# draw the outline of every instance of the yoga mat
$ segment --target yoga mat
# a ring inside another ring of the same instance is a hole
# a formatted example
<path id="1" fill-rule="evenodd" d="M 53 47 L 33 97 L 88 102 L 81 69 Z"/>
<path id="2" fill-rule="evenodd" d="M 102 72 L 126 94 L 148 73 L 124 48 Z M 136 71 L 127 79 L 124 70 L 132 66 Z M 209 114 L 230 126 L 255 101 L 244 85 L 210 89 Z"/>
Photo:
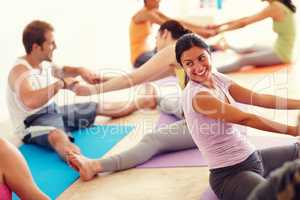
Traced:
<path id="1" fill-rule="evenodd" d="M 272 73 L 279 72 L 277 71 L 284 70 L 291 71 L 292 67 L 291 65 L 287 64 L 280 64 L 276 65 L 262 67 L 248 66 L 246 66 L 242 68 L 238 71 L 232 73 L 247 74 L 257 74 Z"/>
<path id="2" fill-rule="evenodd" d="M 166 125 L 170 124 L 179 120 L 181 120 L 176 117 L 177 116 L 166 114 L 161 112 L 161 113 L 158 120 L 156 125 L 156 129 L 160 128 Z"/>
<path id="3" fill-rule="evenodd" d="M 188 167 L 203 166 L 207 166 L 206 162 L 201 155 L 200 151 L 196 148 L 195 149 L 191 149 L 175 152 L 158 155 L 153 158 L 145 163 L 138 166 L 137 168 L 159 168 L 178 167 Z M 176 121 L 180 119 L 172 115 L 161 113 L 158 120 L 156 128 L 159 128 Z"/>
<path id="4" fill-rule="evenodd" d="M 192 149 L 158 155 L 154 157 L 148 161 L 138 166 L 137 168 L 158 168 L 179 167 L 190 167 L 203 166 L 207 166 L 207 162 L 203 158 L 200 151 L 196 148 Z M 255 134 L 250 134 L 247 136 L 249 140 L 257 149 L 261 149 L 266 148 L 277 146 L 293 144 L 296 140 L 292 137 L 284 135 L 280 135 L 273 133 L 259 133 Z M 157 123 L 156 128 L 159 128 L 171 123 L 175 122 L 179 119 L 172 115 L 161 113 Z"/>
<path id="5" fill-rule="evenodd" d="M 169 153 L 158 155 L 153 158 L 147 162 L 138 166 L 137 168 L 159 168 L 180 167 L 190 167 L 203 166 L 207 166 L 207 162 L 203 159 L 199 150 L 195 148 L 196 149 L 191 149 L 180 151 Z"/>
<path id="6" fill-rule="evenodd" d="M 138 166 L 137 168 L 159 168 L 178 167 L 188 167 L 203 166 L 207 166 L 206 162 L 202 157 L 200 151 L 196 148 L 194 149 L 190 149 L 182 151 L 175 152 L 158 155 L 146 162 Z M 159 128 L 172 123 L 178 121 L 179 119 L 173 115 L 166 114 L 161 112 L 159 118 L 157 122 L 156 128 Z"/>
<path id="7" fill-rule="evenodd" d="M 211 188 L 212 187 L 208 187 L 202 194 L 200 198 L 200 200 L 219 200 L 215 193 L 214 192 Z"/>
<path id="8" fill-rule="evenodd" d="M 71 168 L 62 160 L 59 157 L 54 151 L 43 148 L 33 145 L 24 144 L 19 148 L 26 160 L 28 164 L 35 181 L 41 190 L 48 195 L 51 199 L 55 199 L 74 182 L 79 178 L 79 174 Z M 128 126 L 108 125 L 110 126 L 95 126 L 73 132 L 73 135 L 75 139 L 75 143 L 80 147 L 82 154 L 90 158 L 100 158 L 132 130 L 134 127 Z M 13 199 L 19 199 L 14 193 Z"/>

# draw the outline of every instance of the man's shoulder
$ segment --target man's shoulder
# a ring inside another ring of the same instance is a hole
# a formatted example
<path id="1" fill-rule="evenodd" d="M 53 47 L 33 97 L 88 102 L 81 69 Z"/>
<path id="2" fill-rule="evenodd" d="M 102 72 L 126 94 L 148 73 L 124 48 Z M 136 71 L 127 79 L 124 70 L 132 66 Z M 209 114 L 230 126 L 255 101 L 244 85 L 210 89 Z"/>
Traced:
<path id="1" fill-rule="evenodd" d="M 10 84 L 11 85 L 15 84 L 13 83 L 20 77 L 25 75 L 23 74 L 27 74 L 29 70 L 24 64 L 20 64 L 20 63 L 12 67 L 12 68 L 9 73 L 8 77 L 8 81 Z"/>
<path id="2" fill-rule="evenodd" d="M 16 64 L 11 68 L 10 73 L 11 74 L 19 73 L 23 73 L 29 71 L 28 67 L 24 64 L 20 63 L 19 63 L 17 64 Z"/>

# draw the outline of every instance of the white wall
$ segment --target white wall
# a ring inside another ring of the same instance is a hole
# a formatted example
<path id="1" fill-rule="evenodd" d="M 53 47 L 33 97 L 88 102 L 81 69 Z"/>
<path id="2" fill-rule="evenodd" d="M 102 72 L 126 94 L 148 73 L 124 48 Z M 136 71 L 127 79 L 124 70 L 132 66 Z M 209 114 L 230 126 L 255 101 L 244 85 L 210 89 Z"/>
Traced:
<path id="1" fill-rule="evenodd" d="M 5 96 L 6 81 L 8 72 L 17 56 L 21 56 L 24 52 L 21 40 L 22 30 L 26 24 L 35 19 L 45 20 L 53 24 L 56 30 L 56 37 L 58 48 L 55 53 L 55 61 L 62 64 L 89 66 L 95 69 L 102 67 L 106 67 L 121 68 L 126 70 L 130 69 L 129 54 L 129 44 L 128 27 L 131 16 L 142 4 L 143 0 L 89 0 L 85 1 L 79 0 L 55 0 L 49 1 L 27 0 L 9 0 L 11 1 L 0 0 L 1 4 L 0 15 L 1 32 L 0 33 L 0 50 L 1 54 L 0 59 L 0 104 L 1 108 L 0 117 L 0 121 L 4 119 L 8 118 L 6 109 Z M 247 1 L 241 0 L 227 0 L 223 11 L 214 13 L 219 21 L 252 13 L 261 8 L 262 4 L 260 0 L 253 0 Z M 203 15 L 204 10 L 197 8 L 193 8 L 189 5 L 197 5 L 195 0 L 162 0 L 161 9 L 167 14 L 171 16 L 178 16 Z"/>
<path id="2" fill-rule="evenodd" d="M 78 0 L 56 0 L 48 1 L 28 0 L 24 1 L 20 0 L 12 0 L 8 1 L 0 0 L 1 4 L 0 15 L 1 32 L 0 39 L 0 50 L 1 54 L 0 59 L 0 105 L 1 107 L 0 120 L 7 118 L 7 113 L 5 99 L 5 93 L 7 74 L 17 56 L 21 56 L 24 52 L 21 40 L 22 32 L 24 26 L 34 19 L 39 19 L 49 21 L 55 28 L 55 34 L 58 47 L 53 58 L 57 63 L 73 65 L 89 66 L 95 69 L 102 67 L 122 68 L 126 70 L 130 69 L 129 50 L 129 37 L 128 33 L 129 21 L 134 12 L 143 5 L 143 0 L 90 0 L 86 1 Z M 162 10 L 170 6 L 165 4 L 174 4 L 172 0 L 165 0 L 162 4 Z M 175 9 L 166 9 L 166 13 L 171 15 L 177 12 L 178 8 L 175 3 Z"/>
<path id="3" fill-rule="evenodd" d="M 95 68 L 102 66 L 112 66 L 114 67 L 125 66 L 129 68 L 129 57 L 128 26 L 131 15 L 141 6 L 141 2 L 134 0 L 111 0 L 107 1 L 101 0 L 90 0 L 86 1 L 76 0 L 57 0 L 47 1 L 29 0 L 23 1 L 21 0 L 1 1 L 0 23 L 1 25 L 0 50 L 1 54 L 0 59 L 0 85 L 0 103 L 1 109 L 0 120 L 7 117 L 5 98 L 5 90 L 7 74 L 13 63 L 16 57 L 22 55 L 24 52 L 21 40 L 22 30 L 26 24 L 35 19 L 39 19 L 49 21 L 55 27 L 56 38 L 58 46 L 54 56 L 56 62 L 65 64 L 74 65 L 91 66 Z"/>

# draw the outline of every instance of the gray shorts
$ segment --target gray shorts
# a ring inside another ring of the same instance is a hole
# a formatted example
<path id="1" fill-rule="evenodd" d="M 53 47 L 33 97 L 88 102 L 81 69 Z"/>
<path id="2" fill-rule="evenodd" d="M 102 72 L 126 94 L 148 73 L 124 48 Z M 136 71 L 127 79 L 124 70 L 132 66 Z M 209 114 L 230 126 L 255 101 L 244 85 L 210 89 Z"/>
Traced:
<path id="1" fill-rule="evenodd" d="M 58 129 L 62 131 L 68 135 L 69 138 L 73 143 L 74 139 L 72 135 L 71 136 L 71 131 L 77 130 L 81 128 L 85 128 L 90 126 L 93 124 L 96 117 L 97 103 L 93 102 L 87 102 L 89 103 L 84 103 L 67 105 L 59 107 L 54 102 L 36 113 L 26 118 L 24 121 L 25 128 L 23 140 L 24 143 L 28 143 L 37 144 L 52 149 L 52 148 L 48 140 L 48 134 L 52 131 Z"/>

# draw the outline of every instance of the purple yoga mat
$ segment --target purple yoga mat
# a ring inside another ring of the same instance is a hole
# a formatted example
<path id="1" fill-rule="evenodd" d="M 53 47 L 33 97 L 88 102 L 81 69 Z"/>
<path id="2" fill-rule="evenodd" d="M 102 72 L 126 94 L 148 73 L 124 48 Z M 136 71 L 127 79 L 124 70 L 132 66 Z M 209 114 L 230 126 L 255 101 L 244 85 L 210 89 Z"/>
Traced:
<path id="1" fill-rule="evenodd" d="M 203 158 L 200 152 L 197 148 L 193 149 L 192 149 L 175 152 L 163 154 L 156 156 L 150 160 L 143 164 L 138 166 L 138 168 L 158 168 L 179 167 L 188 167 L 203 166 L 207 166 L 206 162 Z M 174 122 L 178 120 L 179 119 L 174 116 L 163 113 L 161 113 L 158 120 L 156 128 L 162 127 L 163 126 Z"/>
<path id="2" fill-rule="evenodd" d="M 178 167 L 190 167 L 203 166 L 207 166 L 206 162 L 201 155 L 200 151 L 197 149 L 188 149 L 190 150 L 186 150 L 170 153 L 168 153 L 156 156 L 147 162 L 143 164 L 138 166 L 138 168 L 157 168 Z"/>
<path id="3" fill-rule="evenodd" d="M 208 187 L 202 194 L 200 198 L 200 200 L 219 200 L 218 198 L 211 188 L 212 187 Z"/>
<path id="4" fill-rule="evenodd" d="M 143 164 L 138 166 L 138 168 L 157 168 L 180 167 L 190 167 L 203 166 L 207 166 L 207 162 L 203 158 L 200 151 L 197 148 L 193 149 L 176 152 L 168 153 L 156 156 Z M 291 144 L 295 142 L 295 138 L 287 136 L 281 135 L 276 135 L 272 136 L 262 133 L 257 135 L 248 136 L 251 143 L 255 145 L 259 149 L 282 145 L 287 145 Z M 156 128 L 158 128 L 163 126 L 174 122 L 178 120 L 175 116 L 170 115 L 163 113 L 161 113 L 158 120 Z"/>
<path id="5" fill-rule="evenodd" d="M 156 129 L 160 128 L 164 126 L 175 122 L 179 120 L 176 116 L 163 113 L 161 113 L 158 120 L 156 125 Z"/>

